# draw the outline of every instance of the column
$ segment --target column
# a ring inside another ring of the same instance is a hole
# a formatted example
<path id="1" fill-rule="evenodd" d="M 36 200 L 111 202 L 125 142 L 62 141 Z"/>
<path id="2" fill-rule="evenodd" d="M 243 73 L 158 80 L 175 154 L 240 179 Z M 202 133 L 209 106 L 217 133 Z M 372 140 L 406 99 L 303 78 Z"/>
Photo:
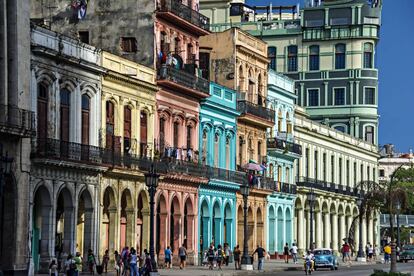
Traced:
<path id="1" fill-rule="evenodd" d="M 201 249 L 208 249 L 209 245 L 210 245 L 211 239 L 210 235 L 209 235 L 211 232 L 209 228 L 210 220 L 208 216 L 205 216 L 201 218 L 203 222 L 203 229 L 201 229 L 202 233 L 203 241 L 202 239 L 203 244 L 203 248 Z"/>
<path id="2" fill-rule="evenodd" d="M 233 244 L 232 234 L 234 230 L 233 227 L 233 220 L 230 218 L 226 218 L 225 220 L 226 226 L 225 241 L 229 244 L 230 248 L 233 248 L 234 245 Z"/>
<path id="3" fill-rule="evenodd" d="M 166 210 L 165 211 L 161 211 L 160 215 L 159 213 L 160 221 L 159 225 L 157 228 L 159 227 L 159 246 L 160 250 L 161 251 L 157 252 L 159 256 L 164 256 L 164 251 L 167 245 L 168 241 L 168 234 L 167 229 L 168 223 L 167 223 L 169 215 L 168 214 Z M 161 259 L 163 259 L 159 257 L 159 261 Z"/>
<path id="4" fill-rule="evenodd" d="M 74 246 L 75 223 L 74 218 L 74 214 L 75 208 L 73 207 L 65 207 L 64 210 L 64 221 L 63 242 L 63 252 L 73 252 Z"/>
<path id="5" fill-rule="evenodd" d="M 309 209 L 306 213 L 306 224 L 305 233 L 303 233 L 303 234 L 305 238 L 304 247 L 303 247 L 305 250 L 309 248 L 310 242 L 310 212 Z M 314 230 L 315 229 L 315 225 L 313 225 Z"/>
<path id="6" fill-rule="evenodd" d="M 334 214 L 332 214 L 332 221 L 331 219 L 332 229 L 331 237 L 332 245 L 332 249 L 334 252 L 338 252 L 338 237 L 339 233 L 338 228 L 338 217 L 336 213 Z"/>
<path id="7" fill-rule="evenodd" d="M 324 242 L 324 247 L 329 248 L 331 248 L 330 244 L 331 242 L 331 232 L 330 214 L 331 213 L 327 212 L 324 215 L 324 238 L 323 236 Z"/>
<path id="8" fill-rule="evenodd" d="M 169 223 L 173 223 L 174 232 L 174 236 L 172 237 L 170 235 L 170 241 L 172 238 L 174 249 L 173 252 L 176 257 L 178 254 L 178 250 L 181 245 L 180 242 L 180 228 L 181 230 L 180 224 L 181 218 L 181 214 L 174 214 L 173 217 L 173 221 Z"/>
<path id="9" fill-rule="evenodd" d="M 347 219 L 347 225 L 345 231 L 345 237 L 348 237 L 349 231 L 352 224 L 353 219 L 352 216 L 348 216 Z M 356 225 L 358 226 L 359 223 L 356 220 Z M 355 228 L 355 233 L 356 231 L 356 229 L 358 228 Z"/>
<path id="10" fill-rule="evenodd" d="M 346 231 L 345 216 L 344 214 L 340 214 L 339 217 L 339 243 L 342 244 L 342 238 L 343 240 L 346 236 Z"/>
<path id="11" fill-rule="evenodd" d="M 304 220 L 304 211 L 303 209 L 299 209 L 298 211 L 297 230 L 297 245 L 299 249 L 304 250 L 305 250 L 306 246 L 305 245 L 305 237 L 304 239 L 305 234 L 304 223 L 306 223 Z"/>
<path id="12" fill-rule="evenodd" d="M 189 251 L 193 251 L 194 249 L 194 245 L 193 247 L 194 241 L 194 237 L 193 232 L 194 234 L 194 228 L 195 216 L 193 215 L 187 215 L 187 237 L 186 235 L 187 243 L 187 250 Z"/>
<path id="13" fill-rule="evenodd" d="M 362 242 L 364 250 L 365 250 L 365 247 L 367 243 L 367 225 L 365 217 L 362 222 Z"/>
<path id="14" fill-rule="evenodd" d="M 117 245 L 115 242 L 116 241 L 115 236 L 117 223 L 116 222 L 117 209 L 114 207 L 110 207 L 109 209 L 108 207 L 109 219 L 109 243 L 108 248 L 109 252 L 113 252 L 116 250 L 118 250 Z"/>
<path id="15" fill-rule="evenodd" d="M 82 251 L 83 256 L 87 256 L 88 252 L 88 250 L 93 248 L 92 239 L 92 238 L 95 233 L 92 232 L 92 224 L 93 212 L 93 208 L 86 208 L 84 214 L 84 219 L 83 240 L 83 253 Z"/>
<path id="16" fill-rule="evenodd" d="M 214 229 L 212 229 L 213 231 L 215 247 L 222 243 L 221 230 L 221 226 L 222 220 L 221 222 L 221 217 L 214 217 Z"/>
<path id="17" fill-rule="evenodd" d="M 128 208 L 126 211 L 126 223 L 127 221 L 126 229 L 126 233 L 125 242 L 126 246 L 132 247 L 136 245 L 135 240 L 135 235 L 136 237 L 135 231 L 136 219 L 135 213 L 133 208 Z"/>
<path id="18" fill-rule="evenodd" d="M 321 247 L 322 245 L 322 234 L 323 230 L 322 215 L 321 211 L 319 211 L 315 213 L 316 222 L 315 223 L 315 228 L 314 233 L 316 237 L 316 245 L 317 247 Z"/>
<path id="19" fill-rule="evenodd" d="M 142 227 L 141 229 L 142 243 L 140 246 L 140 251 L 138 252 L 142 253 L 143 249 L 148 248 L 149 248 L 149 236 L 150 234 L 154 235 L 154 233 L 150 233 L 150 219 L 150 213 L 149 209 L 147 209 L 141 211 L 142 215 Z M 156 219 L 153 220 L 156 221 Z M 137 243 L 139 242 L 138 240 Z M 157 251 L 156 254 L 158 253 Z"/>

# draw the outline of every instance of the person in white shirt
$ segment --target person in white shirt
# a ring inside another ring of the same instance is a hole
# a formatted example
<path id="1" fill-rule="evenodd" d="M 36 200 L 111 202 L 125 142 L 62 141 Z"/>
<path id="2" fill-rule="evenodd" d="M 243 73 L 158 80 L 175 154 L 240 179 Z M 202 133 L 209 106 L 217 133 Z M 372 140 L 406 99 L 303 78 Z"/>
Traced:
<path id="1" fill-rule="evenodd" d="M 290 248 L 290 253 L 291 253 L 294 264 L 297 264 L 297 256 L 298 248 L 295 243 L 293 243 L 291 249 Z"/>
<path id="2" fill-rule="evenodd" d="M 133 276 L 139 276 L 139 266 L 138 257 L 135 249 L 133 248 L 131 248 L 130 255 L 130 275 Z"/>

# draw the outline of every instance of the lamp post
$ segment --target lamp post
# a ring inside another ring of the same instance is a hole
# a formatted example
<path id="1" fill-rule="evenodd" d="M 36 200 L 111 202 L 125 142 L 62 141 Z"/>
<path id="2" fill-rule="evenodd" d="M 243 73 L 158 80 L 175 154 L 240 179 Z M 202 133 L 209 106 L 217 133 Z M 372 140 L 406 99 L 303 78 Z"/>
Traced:
<path id="1" fill-rule="evenodd" d="M 310 212 L 310 223 L 309 221 L 310 227 L 310 236 L 309 243 L 310 241 L 309 248 L 312 252 L 314 248 L 313 233 L 314 235 L 313 223 L 313 219 L 314 213 L 313 215 L 314 209 L 313 211 L 315 199 L 316 196 L 313 190 L 313 186 L 312 186 L 310 191 L 307 195 L 307 199 L 309 204 Z"/>
<path id="2" fill-rule="evenodd" d="M 399 200 L 397 200 L 395 204 L 397 219 L 397 246 L 399 250 L 401 248 L 400 241 L 400 230 L 399 217 L 401 209 L 401 204 Z"/>
<path id="3" fill-rule="evenodd" d="M 247 235 L 248 237 L 247 220 L 248 198 L 250 190 L 248 189 L 250 189 L 248 181 L 244 181 L 246 182 L 240 187 L 240 191 L 243 197 L 244 205 L 243 209 L 244 211 L 244 222 L 243 220 L 244 226 L 244 236 L 243 253 L 241 265 L 242 270 L 253 270 L 253 267 L 251 262 L 251 258 L 248 252 L 248 242 Z"/>
<path id="4" fill-rule="evenodd" d="M 359 245 L 358 249 L 357 260 L 359 262 L 363 262 L 367 260 L 364 257 L 362 239 L 362 230 L 363 226 L 362 225 L 363 219 L 362 210 L 363 204 L 363 200 L 362 195 L 360 190 L 359 196 L 356 201 L 356 203 L 358 207 L 359 213 Z"/>
<path id="5" fill-rule="evenodd" d="M 155 228 L 154 225 L 154 207 L 155 203 L 154 199 L 156 191 L 158 184 L 158 180 L 160 176 L 161 175 L 157 174 L 153 164 L 152 163 L 150 169 L 148 173 L 145 173 L 145 182 L 149 192 L 150 196 L 150 254 L 152 266 L 152 272 L 154 272 L 158 273 L 157 266 L 157 264 L 155 260 L 154 239 Z"/>

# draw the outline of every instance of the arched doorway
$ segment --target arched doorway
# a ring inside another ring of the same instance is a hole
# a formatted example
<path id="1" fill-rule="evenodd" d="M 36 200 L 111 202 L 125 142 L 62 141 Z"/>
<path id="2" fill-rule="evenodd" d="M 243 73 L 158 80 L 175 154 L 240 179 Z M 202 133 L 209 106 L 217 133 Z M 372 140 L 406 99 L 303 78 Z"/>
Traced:
<path id="1" fill-rule="evenodd" d="M 263 214 L 261 208 L 258 208 L 257 210 L 256 225 L 257 241 L 257 245 L 264 247 L 264 225 Z"/>
<path id="2" fill-rule="evenodd" d="M 244 243 L 243 244 L 244 230 L 244 224 L 243 209 L 241 205 L 239 205 L 237 212 L 237 244 L 241 247 L 243 247 Z"/>
<path id="3" fill-rule="evenodd" d="M 17 198 L 16 187 L 16 183 L 14 177 L 11 175 L 5 175 L 3 181 L 4 181 L 4 185 L 0 194 L 1 198 L 0 215 L 0 258 L 0 271 L 12 268 L 13 262 L 13 254 L 9 253 L 14 251 L 16 246 L 16 225 L 15 221 L 16 215 L 16 202 Z"/>
<path id="4" fill-rule="evenodd" d="M 290 208 L 286 208 L 285 215 L 285 243 L 288 243 L 290 247 L 292 244 L 292 225 L 291 210 Z"/>
<path id="5" fill-rule="evenodd" d="M 158 241 L 156 244 L 156 251 L 158 252 L 158 256 L 163 255 L 166 245 L 167 229 L 166 224 L 167 226 L 167 206 L 165 198 L 162 194 L 160 194 L 157 206 L 156 228 L 156 241 Z"/>
<path id="6" fill-rule="evenodd" d="M 191 199 L 187 198 L 184 205 L 184 209 L 183 228 L 184 226 L 183 233 L 184 237 L 183 238 L 183 242 L 188 251 L 193 251 L 193 243 L 194 223 L 194 219 L 193 204 Z"/>
<path id="7" fill-rule="evenodd" d="M 208 249 L 211 239 L 209 235 L 210 233 L 210 229 L 209 225 L 210 223 L 209 208 L 207 200 L 203 200 L 201 204 L 200 211 L 200 219 L 201 217 L 200 224 L 200 247 L 203 251 L 207 249 Z"/>
<path id="8" fill-rule="evenodd" d="M 122 193 L 121 200 L 121 206 L 120 229 L 120 250 L 126 246 L 130 247 L 134 245 L 133 236 L 133 227 L 135 219 L 134 218 L 134 211 L 132 203 L 132 198 L 131 193 L 129 189 L 125 189 Z"/>
<path id="9" fill-rule="evenodd" d="M 217 201 L 216 200 L 213 206 L 212 229 L 213 233 L 213 239 L 215 247 L 216 247 L 220 244 L 222 244 L 221 229 L 221 220 L 222 222 L 221 214 L 220 209 L 221 211 L 220 205 L 221 204 Z"/>
<path id="10" fill-rule="evenodd" d="M 277 247 L 276 251 L 280 254 L 283 250 L 284 244 L 283 245 L 284 238 L 284 234 L 283 232 L 284 228 L 284 224 L 283 211 L 281 206 L 279 206 L 277 210 Z"/>
<path id="11" fill-rule="evenodd" d="M 83 256 L 87 256 L 88 250 L 93 249 L 92 232 L 93 208 L 93 203 L 92 198 L 88 190 L 86 189 L 81 192 L 79 199 L 77 219 L 76 236 L 76 252 L 82 252 Z"/>
<path id="12" fill-rule="evenodd" d="M 73 204 L 71 192 L 65 187 L 59 192 L 56 208 L 56 214 L 55 218 L 56 222 L 55 243 L 55 255 L 58 259 L 59 262 L 63 256 L 63 253 L 67 254 L 74 251 L 75 248 L 73 246 L 75 230 L 74 227 L 74 204 Z"/>
<path id="13" fill-rule="evenodd" d="M 275 223 L 276 225 L 275 216 L 275 211 L 273 205 L 270 205 L 269 210 L 269 217 L 268 215 L 269 221 L 268 229 L 269 241 L 269 248 L 268 250 L 270 254 L 274 254 L 276 250 L 275 241 Z"/>
<path id="14" fill-rule="evenodd" d="M 136 231 L 136 248 L 137 252 L 142 253 L 144 249 L 149 249 L 149 236 L 150 232 L 149 231 L 149 204 L 148 197 L 145 191 L 143 189 L 139 194 L 137 204 L 137 208 Z"/>
<path id="15" fill-rule="evenodd" d="M 115 232 L 117 223 L 116 222 L 117 206 L 113 189 L 111 187 L 107 187 L 104 192 L 103 201 L 102 221 L 101 226 L 101 247 L 100 251 L 102 256 L 105 250 L 109 249 L 109 252 L 115 252 Z"/>
<path id="16" fill-rule="evenodd" d="M 50 253 L 49 249 L 51 240 L 52 223 L 51 219 L 52 215 L 52 203 L 50 199 L 50 194 L 46 187 L 40 186 L 36 191 L 34 196 L 34 200 L 32 220 L 32 226 L 33 230 L 32 237 L 32 256 L 34 264 L 34 270 L 35 272 L 43 270 L 47 272 L 48 265 L 50 258 Z"/>
<path id="17" fill-rule="evenodd" d="M 170 214 L 170 245 L 171 249 L 175 256 L 177 256 L 178 250 L 180 246 L 179 240 L 180 236 L 180 217 L 181 219 L 180 205 L 177 197 L 174 197 L 171 203 Z"/>
<path id="18" fill-rule="evenodd" d="M 224 243 L 225 243 L 229 244 L 230 248 L 233 248 L 234 247 L 233 240 L 233 230 L 234 232 L 233 225 L 233 217 L 231 205 L 228 201 L 225 205 L 224 212 L 224 227 L 223 231 Z"/>

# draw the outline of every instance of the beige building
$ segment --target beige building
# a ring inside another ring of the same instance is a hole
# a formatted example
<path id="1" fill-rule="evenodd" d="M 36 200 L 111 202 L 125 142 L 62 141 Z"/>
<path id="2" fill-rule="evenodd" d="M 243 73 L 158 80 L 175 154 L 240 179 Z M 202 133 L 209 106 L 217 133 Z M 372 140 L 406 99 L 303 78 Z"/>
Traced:
<path id="1" fill-rule="evenodd" d="M 244 32 L 237 28 L 232 28 L 226 31 L 218 33 L 214 33 L 200 38 L 201 56 L 205 57 L 210 65 L 209 70 L 210 79 L 217 83 L 238 91 L 237 95 L 238 99 L 237 106 L 237 110 L 242 113 L 238 119 L 237 160 L 237 165 L 240 166 L 246 164 L 249 160 L 253 160 L 259 163 L 266 162 L 265 158 L 266 154 L 266 129 L 274 126 L 275 116 L 274 111 L 267 108 L 267 47 L 264 42 Z"/>
<path id="2" fill-rule="evenodd" d="M 345 238 L 353 238 L 354 249 L 358 248 L 359 235 L 362 234 L 363 247 L 368 243 L 379 245 L 379 224 L 377 212 L 368 218 L 364 217 L 361 231 L 358 226 L 358 207 L 356 203 L 357 193 L 354 189 L 363 181 L 378 181 L 377 175 L 379 154 L 376 146 L 367 142 L 308 119 L 302 108 L 298 107 L 295 120 L 295 139 L 302 148 L 302 156 L 296 164 L 298 194 L 295 205 L 295 228 L 294 233 L 299 249 L 303 250 L 309 248 L 311 239 L 317 247 L 329 247 L 338 253 Z M 313 238 L 310 237 L 310 212 L 308 196 L 312 189 L 315 195 L 313 214 Z"/>
<path id="3" fill-rule="evenodd" d="M 154 130 L 155 94 L 157 90 L 155 83 L 156 74 L 154 70 L 123 58 L 111 54 L 107 52 L 102 52 L 102 66 L 107 70 L 107 74 L 102 78 L 102 101 L 101 126 L 100 131 L 101 135 L 100 146 L 108 150 L 113 156 L 113 166 L 103 173 L 100 190 L 100 242 L 99 251 L 102 256 L 107 248 L 111 252 L 118 251 L 125 246 L 134 247 L 141 253 L 143 249 L 148 248 L 149 236 L 149 198 L 144 179 L 144 173 L 133 160 L 139 160 L 134 157 L 152 157 L 154 153 Z"/>

